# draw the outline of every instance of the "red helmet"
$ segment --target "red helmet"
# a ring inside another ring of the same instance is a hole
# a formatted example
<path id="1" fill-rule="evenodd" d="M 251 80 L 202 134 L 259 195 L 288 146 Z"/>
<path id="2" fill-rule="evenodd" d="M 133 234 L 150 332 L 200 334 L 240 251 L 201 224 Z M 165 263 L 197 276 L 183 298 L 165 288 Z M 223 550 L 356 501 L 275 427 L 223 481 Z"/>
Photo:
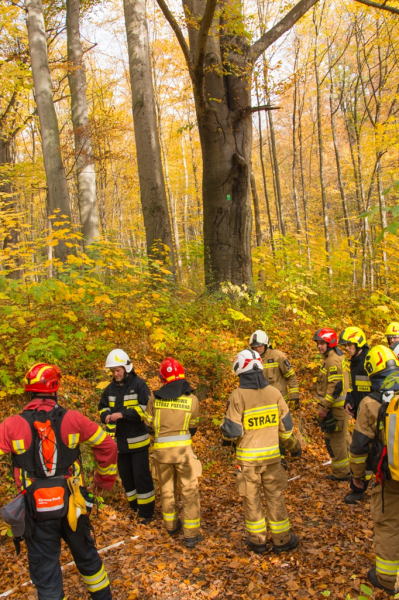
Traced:
<path id="1" fill-rule="evenodd" d="M 181 379 L 185 379 L 185 371 L 182 365 L 174 358 L 168 357 L 161 363 L 159 371 L 161 378 L 164 383 L 169 383 L 173 381 Z"/>
<path id="2" fill-rule="evenodd" d="M 60 385 L 61 373 L 58 367 L 54 365 L 50 365 L 43 363 L 39 363 L 32 366 L 25 376 L 25 391 L 29 392 L 44 393 L 52 393 L 57 391 Z"/>
<path id="3" fill-rule="evenodd" d="M 319 329 L 316 333 L 313 338 L 314 341 L 321 341 L 326 342 L 329 348 L 332 348 L 338 345 L 338 338 L 337 334 L 333 329 L 326 327 L 323 328 Z"/>

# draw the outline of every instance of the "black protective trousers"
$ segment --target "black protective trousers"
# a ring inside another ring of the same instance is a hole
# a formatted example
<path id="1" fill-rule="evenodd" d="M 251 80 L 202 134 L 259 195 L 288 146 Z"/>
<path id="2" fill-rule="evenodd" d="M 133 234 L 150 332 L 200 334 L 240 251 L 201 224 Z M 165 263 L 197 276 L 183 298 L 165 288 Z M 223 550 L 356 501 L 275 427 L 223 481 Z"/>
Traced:
<path id="1" fill-rule="evenodd" d="M 61 547 L 61 538 L 65 541 L 69 548 L 79 571 L 93 600 L 111 600 L 112 596 L 108 578 L 90 532 L 89 516 L 81 515 L 78 520 L 77 529 L 74 533 L 68 524 L 67 517 L 36 523 L 34 535 L 26 540 L 28 551 L 29 568 L 32 581 L 36 586 L 39 600 L 64 600 L 65 596 L 63 588 L 62 573 L 59 560 Z"/>
<path id="2" fill-rule="evenodd" d="M 118 469 L 129 504 L 133 511 L 138 511 L 139 518 L 150 518 L 153 516 L 155 504 L 155 494 L 154 487 L 149 465 L 148 446 L 139 451 L 127 453 L 119 453 L 117 461 Z"/>

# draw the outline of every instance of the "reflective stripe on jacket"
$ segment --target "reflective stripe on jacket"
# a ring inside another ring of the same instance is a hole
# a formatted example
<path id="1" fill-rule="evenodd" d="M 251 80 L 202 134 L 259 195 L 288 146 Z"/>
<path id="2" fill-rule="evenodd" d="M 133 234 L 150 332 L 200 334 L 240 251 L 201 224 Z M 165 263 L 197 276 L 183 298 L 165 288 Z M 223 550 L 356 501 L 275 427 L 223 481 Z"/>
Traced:
<path id="1" fill-rule="evenodd" d="M 282 352 L 276 349 L 268 348 L 262 357 L 264 369 L 264 375 L 269 384 L 278 389 L 286 402 L 290 399 L 295 400 L 299 398 L 299 390 L 297 378 L 293 369 L 286 355 Z"/>
<path id="2" fill-rule="evenodd" d="M 276 462 L 280 460 L 279 444 L 286 447 L 293 431 L 293 422 L 287 404 L 279 391 L 274 387 L 270 385 L 262 389 L 246 389 L 238 388 L 232 392 L 229 398 L 225 417 L 221 426 L 222 435 L 226 439 L 237 439 L 236 456 L 238 464 L 249 465 L 259 465 Z"/>
<path id="3" fill-rule="evenodd" d="M 320 405 L 327 411 L 333 409 L 334 416 L 339 417 L 344 410 L 345 399 L 349 386 L 349 378 L 348 371 L 343 363 L 344 357 L 340 351 L 336 352 L 333 348 L 324 356 L 324 361 L 319 373 L 316 386 L 317 397 Z"/>
<path id="4" fill-rule="evenodd" d="M 155 438 L 153 456 L 158 462 L 165 463 L 177 463 L 186 462 L 187 458 L 187 454 L 193 454 L 191 434 L 189 430 L 197 428 L 199 420 L 199 403 L 197 397 L 192 394 L 187 394 L 175 399 L 161 399 L 151 395 L 146 409 L 145 418 L 146 423 L 154 430 Z"/>

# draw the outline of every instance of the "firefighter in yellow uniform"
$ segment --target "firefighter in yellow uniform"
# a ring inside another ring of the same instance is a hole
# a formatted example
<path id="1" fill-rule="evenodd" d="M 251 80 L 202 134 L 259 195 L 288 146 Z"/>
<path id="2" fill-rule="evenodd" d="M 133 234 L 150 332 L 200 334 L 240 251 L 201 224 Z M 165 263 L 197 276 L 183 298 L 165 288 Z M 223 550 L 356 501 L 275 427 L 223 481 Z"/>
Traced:
<path id="1" fill-rule="evenodd" d="M 399 323 L 397 322 L 393 322 L 388 325 L 385 333 L 390 349 L 394 350 L 397 345 L 399 342 Z"/>
<path id="2" fill-rule="evenodd" d="M 285 446 L 292 435 L 293 423 L 287 404 L 279 391 L 274 387 L 268 384 L 263 375 L 263 367 L 260 355 L 255 350 L 244 350 L 234 358 L 233 369 L 240 380 L 239 387 L 233 391 L 229 398 L 225 417 L 221 426 L 222 436 L 228 440 L 237 440 L 236 458 L 239 469 L 236 482 L 238 494 L 242 497 L 246 526 L 248 532 L 247 545 L 255 552 L 261 554 L 267 551 L 267 529 L 261 494 L 263 487 L 267 509 L 267 516 L 273 542 L 273 552 L 278 553 L 295 549 L 298 545 L 298 538 L 293 534 L 285 505 L 283 493 L 287 486 L 287 475 L 281 464 L 279 443 Z"/>
<path id="3" fill-rule="evenodd" d="M 326 447 L 331 458 L 332 473 L 326 477 L 335 482 L 350 480 L 348 451 L 350 444 L 350 436 L 348 432 L 348 424 L 349 416 L 344 408 L 345 400 L 349 387 L 349 375 L 342 351 L 337 347 L 338 339 L 337 333 L 331 329 L 326 327 L 318 330 L 313 338 L 323 359 L 323 364 L 319 372 L 316 387 L 317 398 L 319 403 L 319 416 L 321 420 L 321 428 L 324 435 Z"/>
<path id="4" fill-rule="evenodd" d="M 282 352 L 276 349 L 270 347 L 268 335 L 263 330 L 257 330 L 250 336 L 250 347 L 260 354 L 263 362 L 264 375 L 268 383 L 279 390 L 288 405 L 290 410 L 293 411 L 299 408 L 299 388 L 296 375 L 286 355 Z"/>
<path id="5" fill-rule="evenodd" d="M 154 430 L 155 440 L 152 460 L 160 488 L 163 518 L 167 532 L 173 537 L 183 528 L 186 547 L 193 548 L 203 539 L 200 530 L 200 504 L 198 486 L 198 478 L 202 473 L 201 464 L 193 452 L 192 437 L 196 432 L 199 420 L 199 403 L 185 377 L 184 367 L 174 358 L 167 358 L 160 364 L 160 376 L 165 385 L 152 394 L 146 408 L 145 419 L 147 425 Z M 177 497 L 178 489 L 181 496 L 183 512 L 183 524 L 178 514 Z"/>
<path id="6" fill-rule="evenodd" d="M 376 482 L 371 492 L 371 513 L 374 524 L 374 542 L 376 554 L 376 565 L 368 573 L 369 580 L 376 587 L 393 594 L 399 590 L 399 367 L 399 362 L 393 352 L 381 345 L 372 348 L 366 356 L 365 367 L 372 384 L 372 392 L 361 401 L 350 449 L 350 467 L 352 475 L 351 486 L 361 492 L 367 484 L 366 468 L 372 470 L 376 475 Z"/>

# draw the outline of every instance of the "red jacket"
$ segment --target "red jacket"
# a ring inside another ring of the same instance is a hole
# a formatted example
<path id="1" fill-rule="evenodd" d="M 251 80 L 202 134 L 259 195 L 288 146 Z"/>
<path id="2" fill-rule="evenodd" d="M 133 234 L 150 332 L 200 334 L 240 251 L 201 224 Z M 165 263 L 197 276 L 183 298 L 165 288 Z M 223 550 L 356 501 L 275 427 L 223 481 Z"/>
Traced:
<path id="1" fill-rule="evenodd" d="M 86 443 L 92 447 L 96 464 L 96 471 L 94 477 L 94 484 L 108 490 L 112 489 L 116 478 L 117 468 L 117 447 L 115 443 L 102 429 L 99 425 L 93 422 L 78 411 L 68 410 L 63 418 L 61 426 L 61 439 L 68 447 L 73 448 L 82 443 Z M 7 417 L 4 422 L 0 424 L 0 457 L 8 453 L 20 454 L 26 451 L 30 446 L 32 439 L 31 429 L 27 421 L 19 415 Z M 39 409 L 49 412 L 55 407 L 55 400 L 49 399 L 34 398 L 23 410 L 30 410 Z M 19 492 L 21 488 L 21 476 L 20 469 L 14 467 L 14 478 Z M 81 485 L 85 485 L 82 473 L 81 475 Z"/>

